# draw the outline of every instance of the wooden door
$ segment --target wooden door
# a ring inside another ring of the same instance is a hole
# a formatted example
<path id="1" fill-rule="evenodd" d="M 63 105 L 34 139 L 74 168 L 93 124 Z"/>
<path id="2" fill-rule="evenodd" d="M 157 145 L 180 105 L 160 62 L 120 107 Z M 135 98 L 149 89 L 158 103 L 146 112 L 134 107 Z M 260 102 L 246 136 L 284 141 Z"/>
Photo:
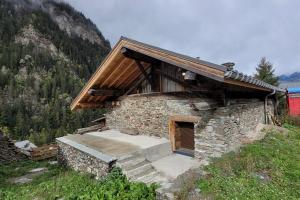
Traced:
<path id="1" fill-rule="evenodd" d="M 175 128 L 176 126 L 175 135 L 175 149 L 185 149 L 194 150 L 194 123 L 188 122 L 176 122 Z"/>

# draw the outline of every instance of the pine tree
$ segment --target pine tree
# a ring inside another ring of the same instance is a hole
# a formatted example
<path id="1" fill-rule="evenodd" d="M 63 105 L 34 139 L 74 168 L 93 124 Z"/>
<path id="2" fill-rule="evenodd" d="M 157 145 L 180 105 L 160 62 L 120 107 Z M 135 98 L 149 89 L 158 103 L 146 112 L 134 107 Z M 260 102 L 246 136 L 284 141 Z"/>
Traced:
<path id="1" fill-rule="evenodd" d="M 272 85 L 278 86 L 279 84 L 278 80 L 280 79 L 274 74 L 275 69 L 273 68 L 273 64 L 268 61 L 267 61 L 266 57 L 262 57 L 258 66 L 256 69 L 256 71 L 255 78 L 263 81 Z"/>

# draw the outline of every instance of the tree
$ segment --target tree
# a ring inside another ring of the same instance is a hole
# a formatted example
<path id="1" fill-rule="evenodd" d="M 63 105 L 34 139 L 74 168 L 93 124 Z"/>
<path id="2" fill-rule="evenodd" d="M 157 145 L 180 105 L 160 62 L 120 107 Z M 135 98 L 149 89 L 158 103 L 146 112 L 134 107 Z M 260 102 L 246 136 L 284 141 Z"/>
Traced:
<path id="1" fill-rule="evenodd" d="M 268 61 L 267 61 L 266 57 L 262 57 L 258 66 L 256 69 L 257 73 L 255 74 L 255 78 L 263 81 L 272 85 L 278 86 L 279 84 L 278 80 L 280 79 L 274 74 L 275 69 L 273 67 L 272 63 L 271 63 Z"/>

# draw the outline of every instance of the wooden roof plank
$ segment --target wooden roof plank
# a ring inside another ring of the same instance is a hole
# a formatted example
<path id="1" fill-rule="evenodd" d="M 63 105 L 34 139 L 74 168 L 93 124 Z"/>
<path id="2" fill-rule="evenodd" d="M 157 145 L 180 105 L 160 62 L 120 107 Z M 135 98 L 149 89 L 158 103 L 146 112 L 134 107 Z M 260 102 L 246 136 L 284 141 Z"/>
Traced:
<path id="1" fill-rule="evenodd" d="M 127 88 L 142 74 L 134 62 L 134 61 L 122 54 L 122 49 L 126 48 L 135 53 L 135 56 L 143 55 L 154 60 L 161 61 L 193 72 L 220 82 L 263 91 L 270 91 L 270 88 L 254 84 L 226 78 L 224 75 L 227 69 L 226 67 L 193 58 L 173 52 L 139 42 L 126 38 L 121 38 L 109 54 L 100 65 L 76 98 L 74 100 L 71 105 L 71 110 L 81 107 L 84 107 L 83 104 L 89 101 L 97 102 L 105 100 L 108 96 L 104 96 L 100 98 L 93 98 L 89 96 L 88 91 L 90 89 L 97 85 L 110 88 L 121 89 Z M 146 70 L 149 65 L 147 65 Z"/>

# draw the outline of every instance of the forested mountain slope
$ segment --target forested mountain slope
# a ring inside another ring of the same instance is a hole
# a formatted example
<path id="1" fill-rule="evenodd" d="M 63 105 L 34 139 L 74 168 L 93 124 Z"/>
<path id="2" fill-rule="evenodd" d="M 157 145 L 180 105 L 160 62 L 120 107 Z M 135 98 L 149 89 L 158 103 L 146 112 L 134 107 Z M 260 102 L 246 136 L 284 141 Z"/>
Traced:
<path id="1" fill-rule="evenodd" d="M 71 112 L 69 108 L 70 103 L 100 63 L 110 50 L 110 44 L 92 22 L 67 4 L 51 0 L 0 0 L 0 128 L 15 139 L 22 139 L 29 138 L 41 143 L 52 141 L 55 137 L 71 133 L 77 128 L 83 126 L 92 119 L 100 115 L 100 111 Z"/>

